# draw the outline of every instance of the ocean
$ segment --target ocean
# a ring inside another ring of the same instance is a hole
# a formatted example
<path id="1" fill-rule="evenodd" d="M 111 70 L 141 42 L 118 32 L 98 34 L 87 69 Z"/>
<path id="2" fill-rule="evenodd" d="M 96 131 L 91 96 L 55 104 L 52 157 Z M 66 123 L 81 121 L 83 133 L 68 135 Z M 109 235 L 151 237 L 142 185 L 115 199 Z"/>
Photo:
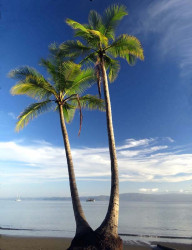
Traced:
<path id="1" fill-rule="evenodd" d="M 192 209 L 191 202 L 185 202 L 181 203 L 175 202 L 145 202 L 139 201 L 135 202 L 131 201 L 127 202 L 124 201 L 120 203 L 119 229 L 119 233 L 123 240 L 148 242 L 157 241 L 171 241 L 192 244 L 192 217 L 191 213 Z M 71 201 L 51 200 L 22 200 L 21 202 L 17 202 L 14 200 L 0 200 L 0 234 L 23 236 L 41 236 L 64 237 L 73 237 L 75 233 L 75 224 Z M 96 229 L 103 220 L 107 210 L 108 202 L 106 201 L 102 201 L 90 202 L 82 201 L 82 205 L 87 219 L 92 228 Z"/>

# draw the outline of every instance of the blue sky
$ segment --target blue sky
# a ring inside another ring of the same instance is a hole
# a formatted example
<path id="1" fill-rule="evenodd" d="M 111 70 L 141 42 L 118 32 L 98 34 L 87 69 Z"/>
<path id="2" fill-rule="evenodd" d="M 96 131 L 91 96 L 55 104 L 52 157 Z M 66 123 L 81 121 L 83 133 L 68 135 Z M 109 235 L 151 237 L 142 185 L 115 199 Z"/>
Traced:
<path id="1" fill-rule="evenodd" d="M 16 118 L 23 109 L 33 101 L 29 98 L 21 96 L 11 96 L 9 90 L 16 83 L 6 76 L 11 69 L 24 65 L 28 65 L 34 67 L 44 74 L 46 74 L 39 65 L 40 58 L 48 56 L 48 46 L 53 42 L 59 43 L 73 38 L 73 32 L 65 23 L 66 18 L 74 19 L 82 23 L 86 23 L 89 11 L 94 9 L 101 13 L 108 6 L 113 3 L 126 4 L 129 15 L 123 19 L 116 35 L 123 33 L 134 35 L 140 40 L 143 46 L 145 58 L 144 62 L 138 61 L 134 67 L 130 67 L 125 61 L 121 61 L 121 69 L 118 77 L 114 83 L 110 84 L 110 90 L 115 134 L 119 166 L 120 186 L 120 193 L 131 192 L 158 193 L 169 192 L 192 193 L 192 75 L 192 0 L 163 0 L 159 1 L 139 0 L 134 1 L 86 0 L 50 0 L 32 1 L 28 0 L 10 1 L 1 0 L 0 37 L 0 120 L 0 197 L 14 197 L 18 192 L 23 196 L 69 196 L 68 180 L 65 157 L 59 122 L 58 113 L 46 113 L 33 121 L 19 133 L 14 132 Z M 110 182 L 110 167 L 105 119 L 105 113 L 94 111 L 83 111 L 83 125 L 80 137 L 78 135 L 79 118 L 78 113 L 71 124 L 67 126 L 72 150 L 75 168 L 80 195 L 90 195 L 109 194 Z M 90 91 L 96 94 L 96 85 Z"/>

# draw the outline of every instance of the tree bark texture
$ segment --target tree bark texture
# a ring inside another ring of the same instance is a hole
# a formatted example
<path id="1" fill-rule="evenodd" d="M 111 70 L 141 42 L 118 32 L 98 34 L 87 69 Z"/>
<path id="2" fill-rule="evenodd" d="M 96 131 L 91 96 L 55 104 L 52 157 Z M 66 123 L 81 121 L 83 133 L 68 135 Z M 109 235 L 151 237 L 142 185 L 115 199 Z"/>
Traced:
<path id="1" fill-rule="evenodd" d="M 80 201 L 77 188 L 74 170 L 71 152 L 69 140 L 67 131 L 64 118 L 63 109 L 62 105 L 59 105 L 60 122 L 64 143 L 67 161 L 69 178 L 70 187 L 72 202 L 74 213 L 76 224 L 76 235 L 77 237 L 88 232 L 93 231 L 86 220 Z"/>

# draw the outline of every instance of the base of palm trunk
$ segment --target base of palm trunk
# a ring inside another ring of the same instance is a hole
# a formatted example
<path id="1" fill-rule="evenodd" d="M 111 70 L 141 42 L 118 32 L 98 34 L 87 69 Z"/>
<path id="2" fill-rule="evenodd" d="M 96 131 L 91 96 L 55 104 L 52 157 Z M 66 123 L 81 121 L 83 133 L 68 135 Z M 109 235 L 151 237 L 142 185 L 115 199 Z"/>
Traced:
<path id="1" fill-rule="evenodd" d="M 116 237 L 110 234 L 101 235 L 94 231 L 93 231 L 80 236 L 75 236 L 71 243 L 71 246 L 67 249 L 70 250 L 122 250 L 123 248 L 123 244 L 122 239 L 118 236 Z"/>

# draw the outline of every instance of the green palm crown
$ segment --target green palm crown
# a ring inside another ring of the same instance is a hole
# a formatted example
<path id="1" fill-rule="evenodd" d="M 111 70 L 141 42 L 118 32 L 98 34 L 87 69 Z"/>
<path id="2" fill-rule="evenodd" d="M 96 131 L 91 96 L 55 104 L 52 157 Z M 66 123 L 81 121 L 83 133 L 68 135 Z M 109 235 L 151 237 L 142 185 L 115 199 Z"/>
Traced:
<path id="1" fill-rule="evenodd" d="M 71 122 L 74 116 L 76 109 L 80 109 L 80 127 L 81 129 L 82 115 L 82 108 L 95 109 L 104 110 L 104 105 L 102 100 L 95 96 L 87 94 L 83 96 L 82 95 L 95 81 L 95 76 L 93 70 L 89 68 L 81 70 L 81 66 L 71 61 L 65 61 L 63 62 L 59 56 L 52 55 L 48 60 L 42 59 L 40 64 L 45 67 L 50 77 L 48 80 L 35 69 L 27 66 L 20 67 L 9 72 L 9 77 L 10 77 L 19 81 L 11 88 L 11 95 L 26 95 L 37 100 L 30 105 L 19 115 L 17 124 L 16 125 L 16 131 L 21 130 L 26 125 L 35 117 L 46 111 L 54 110 L 58 110 L 59 105 L 62 105 L 64 117 L 67 123 Z"/>
<path id="2" fill-rule="evenodd" d="M 110 82 L 113 82 L 116 78 L 120 69 L 119 61 L 115 58 L 119 57 L 125 59 L 130 65 L 134 65 L 137 58 L 144 60 L 143 50 L 141 45 L 139 41 L 136 37 L 125 34 L 115 37 L 115 31 L 123 17 L 127 15 L 126 7 L 122 5 L 112 5 L 105 10 L 103 16 L 102 16 L 94 10 L 90 11 L 88 18 L 88 24 L 83 25 L 73 20 L 69 19 L 65 22 L 75 30 L 75 36 L 79 36 L 84 42 L 83 44 L 80 40 L 72 40 L 64 42 L 60 46 L 61 51 L 67 56 L 72 58 L 77 57 L 83 58 L 81 63 L 88 63 L 93 62 L 95 65 L 95 69 L 97 77 L 97 81 L 100 93 L 100 85 L 102 76 L 100 63 L 102 57 L 105 64 L 106 69 L 108 69 L 108 75 Z"/>

